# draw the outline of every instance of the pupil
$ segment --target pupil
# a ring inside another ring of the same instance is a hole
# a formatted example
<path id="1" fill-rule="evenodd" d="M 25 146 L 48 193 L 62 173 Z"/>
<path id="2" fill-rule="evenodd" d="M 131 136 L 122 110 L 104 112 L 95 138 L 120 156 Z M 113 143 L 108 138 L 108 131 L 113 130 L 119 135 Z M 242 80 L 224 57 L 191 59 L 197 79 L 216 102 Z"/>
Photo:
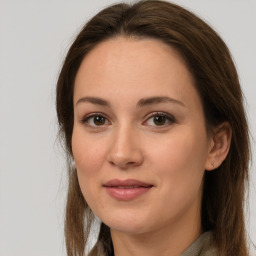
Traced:
<path id="1" fill-rule="evenodd" d="M 105 122 L 105 118 L 101 116 L 98 116 L 94 117 L 94 123 L 97 125 L 103 125 Z"/>
<path id="2" fill-rule="evenodd" d="M 154 123 L 157 125 L 161 125 L 165 124 L 165 117 L 163 116 L 158 116 L 154 117 Z"/>

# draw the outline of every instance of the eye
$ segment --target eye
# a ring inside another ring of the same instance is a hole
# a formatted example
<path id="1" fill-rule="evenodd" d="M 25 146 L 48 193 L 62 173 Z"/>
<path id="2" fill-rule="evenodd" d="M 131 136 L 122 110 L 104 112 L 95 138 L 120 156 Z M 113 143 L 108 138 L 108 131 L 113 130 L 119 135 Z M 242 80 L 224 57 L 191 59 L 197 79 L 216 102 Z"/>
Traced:
<path id="1" fill-rule="evenodd" d="M 88 125 L 92 127 L 97 127 L 107 125 L 110 123 L 107 119 L 106 117 L 105 117 L 101 114 L 89 114 L 91 115 L 87 116 L 81 120 L 81 122 Z"/>
<path id="2" fill-rule="evenodd" d="M 154 126 L 166 126 L 175 122 L 175 118 L 168 114 L 161 112 L 153 112 L 155 113 L 151 113 L 149 118 L 143 123 L 147 123 L 147 125 Z"/>

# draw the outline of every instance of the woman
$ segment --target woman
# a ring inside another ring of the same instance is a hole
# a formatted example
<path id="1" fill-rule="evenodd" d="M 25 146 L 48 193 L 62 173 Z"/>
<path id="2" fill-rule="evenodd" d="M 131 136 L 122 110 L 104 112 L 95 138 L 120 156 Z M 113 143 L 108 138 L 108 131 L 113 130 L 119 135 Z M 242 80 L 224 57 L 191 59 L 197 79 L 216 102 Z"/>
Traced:
<path id="1" fill-rule="evenodd" d="M 236 70 L 227 47 L 220 37 L 207 24 L 190 12 L 176 5 L 163 1 L 140 1 L 132 5 L 124 4 L 116 4 L 101 11 L 86 24 L 73 43 L 64 62 L 57 84 L 57 111 L 60 129 L 65 141 L 70 168 L 65 228 L 67 255 L 84 255 L 84 250 L 95 214 L 102 222 L 99 237 L 89 255 L 208 255 L 248 256 L 243 210 L 245 187 L 248 177 L 249 145 L 247 124 L 242 101 L 242 94 Z"/>

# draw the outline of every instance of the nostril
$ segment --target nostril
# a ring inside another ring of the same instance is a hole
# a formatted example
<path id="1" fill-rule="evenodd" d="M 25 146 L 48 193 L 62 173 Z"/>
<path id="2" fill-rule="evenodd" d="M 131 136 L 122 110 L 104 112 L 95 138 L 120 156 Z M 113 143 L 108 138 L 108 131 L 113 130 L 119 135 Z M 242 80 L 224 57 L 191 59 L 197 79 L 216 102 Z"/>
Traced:
<path id="1" fill-rule="evenodd" d="M 107 156 L 107 160 L 111 165 L 112 166 L 116 166 L 122 169 L 125 169 L 133 167 L 140 165 L 143 161 L 143 155 L 140 148 L 135 144 L 131 143 L 129 144 L 126 140 L 126 143 L 121 143 L 119 140 L 119 142 L 113 145 L 112 146 L 109 151 Z"/>
<path id="2" fill-rule="evenodd" d="M 138 166 L 140 165 L 140 162 L 132 161 L 115 161 L 111 160 L 113 161 L 109 161 L 110 165 L 118 167 L 121 169 L 125 170 L 126 169 Z"/>

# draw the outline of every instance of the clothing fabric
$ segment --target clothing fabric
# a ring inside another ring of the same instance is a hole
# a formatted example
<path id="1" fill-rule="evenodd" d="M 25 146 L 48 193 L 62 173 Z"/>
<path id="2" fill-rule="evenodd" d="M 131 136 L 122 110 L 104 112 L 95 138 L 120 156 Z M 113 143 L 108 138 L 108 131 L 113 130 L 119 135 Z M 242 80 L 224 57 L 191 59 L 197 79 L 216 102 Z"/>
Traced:
<path id="1" fill-rule="evenodd" d="M 180 256 L 215 256 L 217 255 L 217 251 L 213 241 L 212 238 L 212 234 L 210 231 L 203 233 L 187 250 Z"/>

